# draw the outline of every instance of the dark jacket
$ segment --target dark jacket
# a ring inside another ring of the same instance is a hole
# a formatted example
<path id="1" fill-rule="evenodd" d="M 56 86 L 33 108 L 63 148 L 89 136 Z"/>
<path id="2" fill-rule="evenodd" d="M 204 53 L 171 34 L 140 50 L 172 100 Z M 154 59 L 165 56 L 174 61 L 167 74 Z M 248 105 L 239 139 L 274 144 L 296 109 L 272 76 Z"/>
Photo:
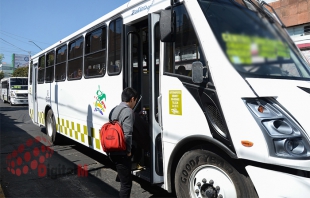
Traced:
<path id="1" fill-rule="evenodd" d="M 126 154 L 131 152 L 132 138 L 133 129 L 134 119 L 134 114 L 132 110 L 125 102 L 121 102 L 118 106 L 116 106 L 112 113 L 111 118 L 111 120 L 117 119 L 117 117 L 122 108 L 122 111 L 120 115 L 119 116 L 119 120 L 118 120 L 122 127 L 126 141 L 126 151 L 121 151 L 111 152 L 110 155 L 126 155 Z M 123 108 L 125 107 L 125 109 L 124 110 Z"/>

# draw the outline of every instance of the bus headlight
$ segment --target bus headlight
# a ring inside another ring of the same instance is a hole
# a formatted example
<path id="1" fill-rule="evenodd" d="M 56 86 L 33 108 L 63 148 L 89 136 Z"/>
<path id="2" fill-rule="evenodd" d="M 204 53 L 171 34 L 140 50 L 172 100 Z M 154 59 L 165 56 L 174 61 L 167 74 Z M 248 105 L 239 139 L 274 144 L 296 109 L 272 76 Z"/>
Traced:
<path id="1" fill-rule="evenodd" d="M 11 91 L 11 97 L 16 97 L 16 95 L 14 91 Z"/>
<path id="2" fill-rule="evenodd" d="M 286 141 L 286 145 L 285 145 L 288 151 L 292 153 L 292 154 L 296 154 L 298 155 L 303 154 L 306 150 L 305 146 L 302 140 L 303 139 L 293 139 Z"/>
<path id="3" fill-rule="evenodd" d="M 244 99 L 244 101 L 253 116 L 259 125 L 263 133 L 267 143 L 269 150 L 269 155 L 276 157 L 302 159 L 306 159 L 310 158 L 310 145 L 309 140 L 301 126 L 278 105 L 275 100 L 264 98 L 258 99 Z"/>

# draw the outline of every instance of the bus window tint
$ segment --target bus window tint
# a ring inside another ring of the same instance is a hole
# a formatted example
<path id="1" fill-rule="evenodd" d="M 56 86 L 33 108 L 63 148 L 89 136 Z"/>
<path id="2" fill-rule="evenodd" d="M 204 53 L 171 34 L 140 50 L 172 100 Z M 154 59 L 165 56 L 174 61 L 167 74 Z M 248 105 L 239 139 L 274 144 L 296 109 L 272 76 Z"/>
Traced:
<path id="1" fill-rule="evenodd" d="M 85 45 L 85 49 L 84 68 L 85 76 L 88 77 L 104 76 L 106 69 L 106 27 L 101 28 L 87 34 L 86 36 Z"/>
<path id="2" fill-rule="evenodd" d="M 38 84 L 40 84 L 44 83 L 45 66 L 45 55 L 44 55 L 40 57 L 39 60 L 38 75 Z"/>
<path id="3" fill-rule="evenodd" d="M 254 7 L 250 9 L 230 1 L 224 1 L 198 0 L 201 8 L 220 46 L 228 59 L 241 76 L 246 77 L 274 78 L 291 79 L 310 79 L 310 71 L 295 45 L 290 39 L 285 31 L 276 23 L 271 23 L 265 18 L 268 18 L 267 14 Z"/>
<path id="4" fill-rule="evenodd" d="M 122 24 L 123 22 L 121 18 L 119 18 L 110 22 L 109 27 L 109 43 L 108 62 L 108 74 L 111 75 L 115 75 L 120 73 L 121 69 L 121 51 L 122 53 L 121 46 L 121 42 Z"/>
<path id="5" fill-rule="evenodd" d="M 32 79 L 33 65 L 33 61 L 31 61 L 29 71 L 29 84 L 32 85 Z"/>
<path id="6" fill-rule="evenodd" d="M 183 4 L 174 8 L 176 15 L 176 34 L 175 38 L 176 40 L 174 49 L 172 43 L 166 43 L 166 49 L 165 53 L 166 63 L 164 70 L 166 72 L 173 73 L 185 76 L 191 77 L 191 66 L 193 62 L 198 61 L 204 62 L 200 56 L 199 43 L 191 22 L 187 12 Z M 172 59 L 174 55 L 174 60 Z"/>
<path id="7" fill-rule="evenodd" d="M 20 78 L 16 77 L 18 78 L 11 78 L 10 81 L 11 90 L 27 90 L 28 88 L 28 79 L 26 78 Z"/>
<path id="8" fill-rule="evenodd" d="M 69 80 L 72 79 L 79 79 L 82 77 L 79 72 L 80 71 L 82 71 L 83 59 L 83 37 L 79 37 L 81 38 L 77 39 L 69 44 L 69 54 L 68 67 L 67 76 Z"/>
<path id="9" fill-rule="evenodd" d="M 55 81 L 59 82 L 60 81 L 64 81 L 66 78 L 66 70 L 67 52 L 67 45 L 64 45 L 64 46 L 57 48 L 56 52 L 56 56 L 55 73 Z"/>
<path id="10" fill-rule="evenodd" d="M 45 82 L 53 82 L 54 78 L 54 55 L 55 57 L 54 51 L 52 51 L 46 54 L 46 69 L 45 78 Z"/>

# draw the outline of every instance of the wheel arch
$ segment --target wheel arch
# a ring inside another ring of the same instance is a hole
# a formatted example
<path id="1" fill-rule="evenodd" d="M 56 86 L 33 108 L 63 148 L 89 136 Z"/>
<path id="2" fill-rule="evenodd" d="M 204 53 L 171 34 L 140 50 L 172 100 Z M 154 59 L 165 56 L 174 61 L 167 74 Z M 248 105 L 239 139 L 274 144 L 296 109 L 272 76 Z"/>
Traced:
<path id="1" fill-rule="evenodd" d="M 50 105 L 46 105 L 44 113 L 45 125 L 46 127 L 46 118 L 49 110 L 52 109 Z"/>
<path id="2" fill-rule="evenodd" d="M 220 153 L 225 155 L 230 158 L 237 159 L 237 155 L 229 149 L 229 148 L 219 141 L 211 137 L 207 136 L 199 135 L 195 135 L 197 136 L 193 136 L 187 137 L 182 140 L 176 145 L 171 154 L 168 164 L 167 173 L 171 173 L 167 175 L 167 188 L 168 192 L 173 192 L 174 190 L 174 183 L 175 171 L 171 171 L 176 169 L 179 161 L 183 155 L 185 153 L 188 151 L 201 148 L 202 149 L 207 149 L 216 153 Z"/>

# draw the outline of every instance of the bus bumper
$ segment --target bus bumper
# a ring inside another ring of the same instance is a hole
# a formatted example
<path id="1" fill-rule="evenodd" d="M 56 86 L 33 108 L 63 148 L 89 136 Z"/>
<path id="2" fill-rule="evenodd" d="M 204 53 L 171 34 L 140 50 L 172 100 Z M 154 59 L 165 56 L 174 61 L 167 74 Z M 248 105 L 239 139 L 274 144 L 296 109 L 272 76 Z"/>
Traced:
<path id="1" fill-rule="evenodd" d="M 247 166 L 246 169 L 255 187 L 259 197 L 297 197 L 306 197 L 310 195 L 310 178 L 295 176 L 297 175 L 292 175 L 287 173 L 279 172 L 252 166 Z"/>
<path id="2" fill-rule="evenodd" d="M 28 104 L 28 98 L 12 98 L 10 99 L 11 101 L 10 102 L 15 105 L 20 104 Z"/>

